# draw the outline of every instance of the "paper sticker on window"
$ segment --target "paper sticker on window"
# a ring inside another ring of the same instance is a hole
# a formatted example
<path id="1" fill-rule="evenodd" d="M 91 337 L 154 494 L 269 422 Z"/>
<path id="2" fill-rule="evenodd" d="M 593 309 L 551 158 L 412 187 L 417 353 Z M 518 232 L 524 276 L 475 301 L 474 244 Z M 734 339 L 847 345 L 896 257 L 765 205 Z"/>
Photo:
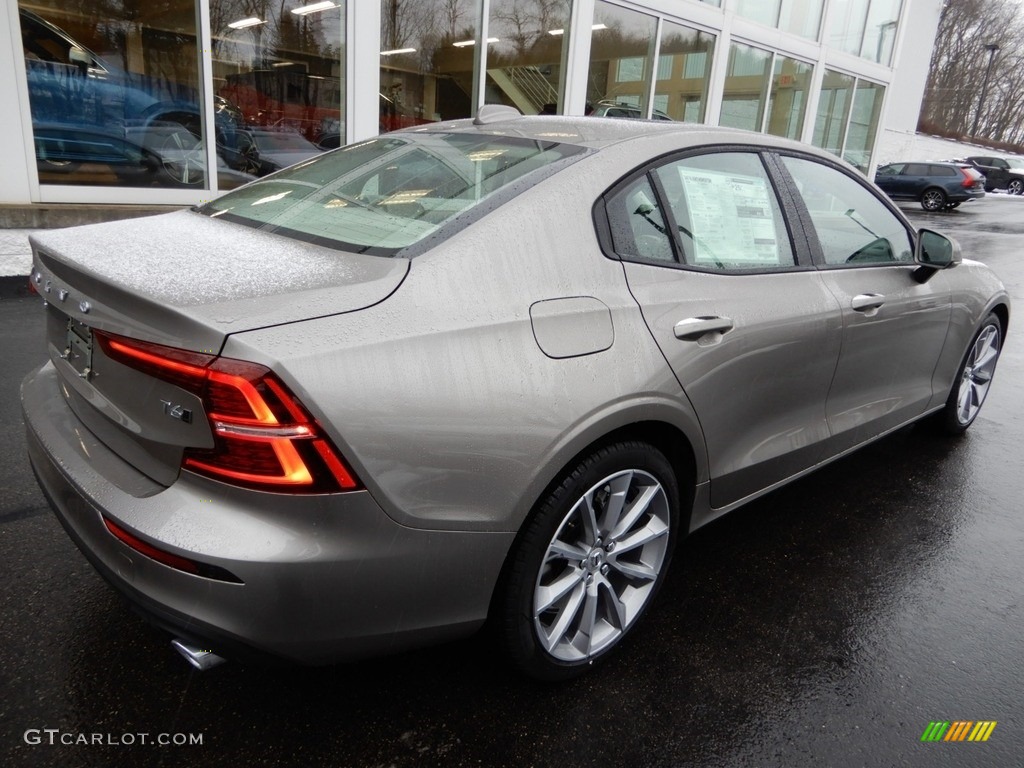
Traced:
<path id="1" fill-rule="evenodd" d="M 778 265 L 780 261 L 777 236 L 771 201 L 772 194 L 766 179 L 737 174 L 690 168 L 676 165 L 685 192 L 693 243 L 693 260 L 695 264 L 722 267 L 725 263 L 758 266 Z"/>

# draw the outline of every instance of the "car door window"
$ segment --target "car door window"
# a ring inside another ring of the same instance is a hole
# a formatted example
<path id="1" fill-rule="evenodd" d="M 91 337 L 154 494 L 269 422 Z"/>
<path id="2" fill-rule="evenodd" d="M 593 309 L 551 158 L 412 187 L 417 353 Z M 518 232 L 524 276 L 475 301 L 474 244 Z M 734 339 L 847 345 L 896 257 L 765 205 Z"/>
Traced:
<path id="1" fill-rule="evenodd" d="M 905 166 L 902 164 L 896 163 L 898 164 L 891 164 L 879 167 L 876 172 L 876 176 L 892 176 L 899 175 L 903 170 Z"/>
<path id="2" fill-rule="evenodd" d="M 930 167 L 929 165 L 918 163 L 912 163 L 907 165 L 904 175 L 909 176 L 925 176 L 929 175 Z"/>
<path id="3" fill-rule="evenodd" d="M 682 263 L 699 268 L 719 270 L 777 269 L 795 266 L 794 252 L 775 192 L 760 157 L 755 153 L 723 152 L 683 158 L 659 167 L 654 172 L 665 192 L 681 249 Z"/>
<path id="4" fill-rule="evenodd" d="M 608 218 L 614 251 L 623 259 L 677 263 L 665 218 L 658 206 L 659 199 L 648 177 L 644 175 L 633 181 L 614 195 L 608 204 Z"/>
<path id="5" fill-rule="evenodd" d="M 913 261 L 913 243 L 909 232 L 902 222 L 869 188 L 835 168 L 803 158 L 783 156 L 782 161 L 792 176 L 802 199 L 808 210 L 818 238 L 825 264 L 835 266 L 886 263 L 907 263 Z"/>

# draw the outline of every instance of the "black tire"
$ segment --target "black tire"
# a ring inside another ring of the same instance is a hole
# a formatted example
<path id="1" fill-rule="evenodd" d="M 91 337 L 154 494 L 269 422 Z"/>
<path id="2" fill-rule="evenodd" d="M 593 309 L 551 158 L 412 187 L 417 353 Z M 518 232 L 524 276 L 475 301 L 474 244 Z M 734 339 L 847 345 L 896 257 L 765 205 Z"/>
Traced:
<path id="1" fill-rule="evenodd" d="M 959 435 L 965 432 L 975 420 L 987 396 L 1002 347 L 1003 333 L 1002 324 L 996 313 L 990 313 L 981 324 L 965 354 L 959 367 L 944 408 L 937 415 L 937 424 L 948 435 Z"/>
<path id="2" fill-rule="evenodd" d="M 665 578 L 679 530 L 679 488 L 675 474 L 665 455 L 647 443 L 630 441 L 606 446 L 580 461 L 534 509 L 512 547 L 496 593 L 492 619 L 506 654 L 516 668 L 534 678 L 551 681 L 573 678 L 608 656 L 634 627 L 654 599 Z"/>
<path id="3" fill-rule="evenodd" d="M 962 204 L 959 202 L 955 202 L 951 203 L 948 203 L 946 207 L 947 210 L 954 210 L 960 206 Z"/>
<path id="4" fill-rule="evenodd" d="M 1013 179 L 1007 183 L 1007 193 L 1014 195 L 1021 195 L 1024 191 L 1024 180 L 1018 179 Z"/>
<path id="5" fill-rule="evenodd" d="M 930 212 L 939 211 L 943 210 L 947 203 L 947 197 L 945 192 L 941 189 L 933 187 L 925 190 L 921 196 L 920 203 L 923 209 Z"/>

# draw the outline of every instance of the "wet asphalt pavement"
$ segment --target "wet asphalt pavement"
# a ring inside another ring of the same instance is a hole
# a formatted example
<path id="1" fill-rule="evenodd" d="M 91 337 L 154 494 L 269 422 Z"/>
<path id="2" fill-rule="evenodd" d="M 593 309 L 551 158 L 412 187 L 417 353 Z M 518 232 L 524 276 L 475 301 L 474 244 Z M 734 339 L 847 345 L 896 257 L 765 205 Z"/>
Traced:
<path id="1" fill-rule="evenodd" d="M 141 622 L 88 565 L 48 510 L 27 465 L 17 394 L 21 377 L 43 360 L 39 299 L 0 299 L 0 423 L 5 438 L 0 445 L 0 765 L 321 766 L 991 766 L 1024 766 L 1024 398 L 1024 326 L 1011 315 L 1010 333 L 988 401 L 974 426 L 963 439 L 939 439 L 922 427 L 910 427 L 724 518 L 683 542 L 658 604 L 613 661 L 569 685 L 543 686 L 515 677 L 496 660 L 485 636 L 394 658 L 325 669 L 262 669 L 229 664 L 204 674 L 192 671 L 169 647 L 167 636 Z M 995 195 L 946 215 L 906 209 L 917 225 L 948 231 L 960 239 L 965 254 L 989 263 L 1005 282 L 1019 312 L 1024 309 L 1024 199 Z M 921 743 L 924 729 L 934 720 L 997 721 L 986 743 Z M 203 743 L 161 746 L 163 734 Z"/>

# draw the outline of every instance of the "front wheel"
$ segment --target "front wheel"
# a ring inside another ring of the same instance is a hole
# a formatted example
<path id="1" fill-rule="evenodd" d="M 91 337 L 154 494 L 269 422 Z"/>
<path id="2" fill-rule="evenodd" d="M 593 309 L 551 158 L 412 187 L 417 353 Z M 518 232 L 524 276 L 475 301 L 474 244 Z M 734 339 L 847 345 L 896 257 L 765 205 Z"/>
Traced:
<path id="1" fill-rule="evenodd" d="M 538 506 L 511 551 L 495 603 L 498 633 L 512 662 L 523 672 L 542 680 L 563 680 L 579 675 L 611 652 L 642 616 L 663 582 L 678 531 L 679 484 L 667 459 L 653 446 L 638 442 L 623 442 L 601 449 L 580 462 Z"/>
<path id="2" fill-rule="evenodd" d="M 1007 186 L 1007 190 L 1009 194 L 1020 195 L 1024 192 L 1024 180 L 1018 179 L 1012 179 Z"/>
<path id="3" fill-rule="evenodd" d="M 984 321 L 975 336 L 961 364 L 944 409 L 939 413 L 941 426 L 946 433 L 954 435 L 962 434 L 975 420 L 988 394 L 1001 350 L 1002 325 L 998 316 L 992 312 Z"/>
<path id="4" fill-rule="evenodd" d="M 947 200 L 946 195 L 941 189 L 931 188 L 924 191 L 921 198 L 921 205 L 924 210 L 932 212 L 941 210 L 946 206 Z"/>

